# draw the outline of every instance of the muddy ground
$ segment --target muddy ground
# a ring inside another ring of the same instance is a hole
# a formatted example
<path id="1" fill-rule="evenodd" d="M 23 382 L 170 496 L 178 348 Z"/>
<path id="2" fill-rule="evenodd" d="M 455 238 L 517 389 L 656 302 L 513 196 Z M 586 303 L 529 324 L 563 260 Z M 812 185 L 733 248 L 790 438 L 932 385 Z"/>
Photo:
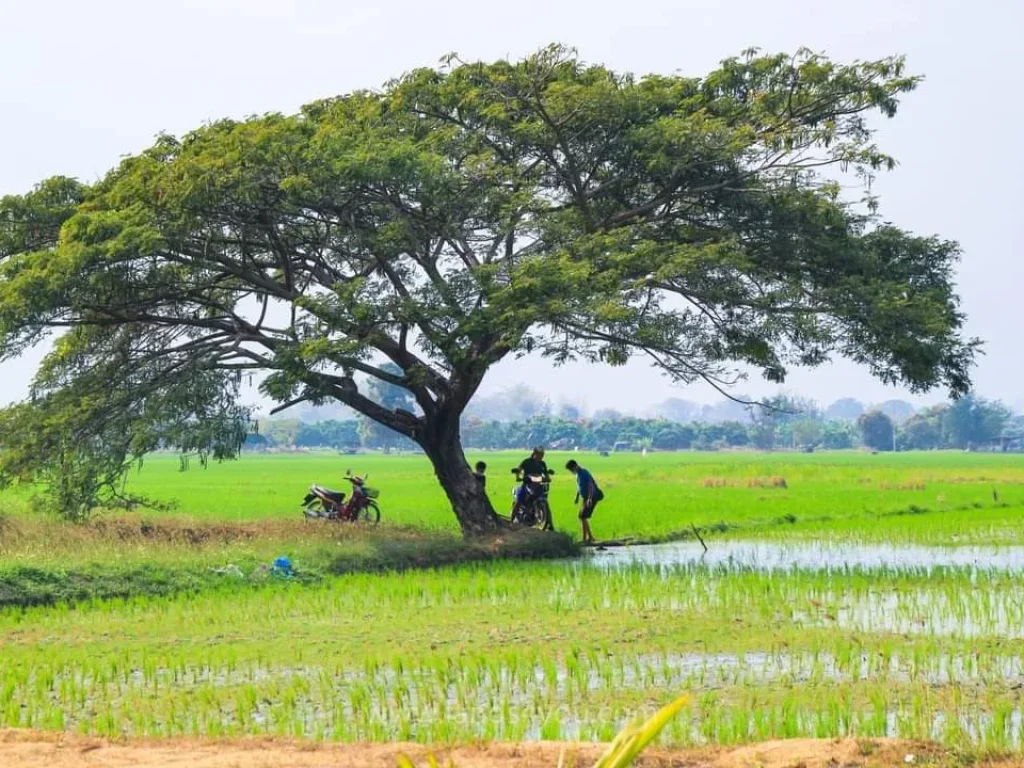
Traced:
<path id="1" fill-rule="evenodd" d="M 602 745 L 547 742 L 475 745 L 431 750 L 415 744 L 313 744 L 270 739 L 218 740 L 109 740 L 65 734 L 10 730 L 0 732 L 0 767 L 14 768 L 396 768 L 399 757 L 406 754 L 418 766 L 428 766 L 428 755 L 434 754 L 444 767 L 451 761 L 456 768 L 496 768 L 558 766 L 581 768 L 592 765 L 603 751 Z M 934 746 L 887 740 L 874 741 L 797 739 L 771 742 L 730 749 L 651 750 L 641 758 L 638 765 L 704 768 L 851 768 L 857 767 L 964 765 L 964 759 Z M 975 761 L 973 765 L 1024 766 L 1024 759 L 1006 759 L 997 761 Z"/>

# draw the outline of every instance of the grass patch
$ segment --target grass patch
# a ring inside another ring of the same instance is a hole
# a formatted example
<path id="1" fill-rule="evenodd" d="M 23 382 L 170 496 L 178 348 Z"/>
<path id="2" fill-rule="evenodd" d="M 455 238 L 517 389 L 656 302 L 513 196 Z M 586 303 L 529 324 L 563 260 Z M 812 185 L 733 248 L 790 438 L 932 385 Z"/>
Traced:
<path id="1" fill-rule="evenodd" d="M 85 567 L 66 569 L 24 566 L 7 567 L 0 569 L 0 607 L 48 605 L 57 603 L 70 604 L 96 600 L 133 597 L 159 597 L 182 593 L 193 593 L 224 585 L 224 577 L 211 573 L 151 565 L 141 565 L 134 567 L 105 567 L 100 564 Z"/>
<path id="2" fill-rule="evenodd" d="M 410 569 L 438 567 L 463 563 L 510 559 L 531 560 L 571 557 L 579 554 L 580 546 L 564 533 L 550 533 L 532 530 L 520 530 L 480 539 L 465 540 L 442 536 L 404 537 L 378 536 L 368 540 L 366 548 L 361 553 L 347 552 L 330 557 L 325 567 L 328 572 L 337 575 L 356 572 L 400 571 Z"/>
<path id="3" fill-rule="evenodd" d="M 97 519 L 83 525 L 35 519 L 6 519 L 1 526 L 0 607 L 42 605 L 128 597 L 154 597 L 216 589 L 236 589 L 264 584 L 275 578 L 268 570 L 273 559 L 284 554 L 296 567 L 296 582 L 316 582 L 327 574 L 397 571 L 503 559 L 540 559 L 578 555 L 578 545 L 565 534 L 515 530 L 499 536 L 469 541 L 446 532 L 389 526 L 371 528 L 322 522 L 280 521 L 249 523 L 120 517 Z"/>

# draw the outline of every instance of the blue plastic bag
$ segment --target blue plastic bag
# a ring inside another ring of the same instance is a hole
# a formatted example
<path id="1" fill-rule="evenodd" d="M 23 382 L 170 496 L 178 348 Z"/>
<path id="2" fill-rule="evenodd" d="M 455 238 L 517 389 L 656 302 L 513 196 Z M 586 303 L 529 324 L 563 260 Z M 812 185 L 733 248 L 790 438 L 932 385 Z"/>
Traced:
<path id="1" fill-rule="evenodd" d="M 279 576 L 290 577 L 294 575 L 293 567 L 289 558 L 284 556 L 282 556 L 275 559 L 271 568 L 272 574 Z"/>

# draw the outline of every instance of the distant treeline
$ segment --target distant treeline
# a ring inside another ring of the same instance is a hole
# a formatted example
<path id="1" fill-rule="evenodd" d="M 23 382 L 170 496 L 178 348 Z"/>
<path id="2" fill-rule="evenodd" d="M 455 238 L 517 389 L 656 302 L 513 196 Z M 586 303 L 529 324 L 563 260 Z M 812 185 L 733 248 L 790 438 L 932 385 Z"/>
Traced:
<path id="1" fill-rule="evenodd" d="M 1024 449 L 1024 418 L 1014 415 L 1004 404 L 970 395 L 956 402 L 893 415 L 875 407 L 843 419 L 817 408 L 814 402 L 783 396 L 746 408 L 747 419 L 713 422 L 627 417 L 616 414 L 591 419 L 547 414 L 534 415 L 522 420 L 506 421 L 469 416 L 462 423 L 462 441 L 467 449 L 524 449 L 538 444 L 554 448 L 594 450 L 717 450 L 737 448 L 808 450 L 865 447 L 879 451 L 949 449 L 1019 450 Z M 251 437 L 249 447 L 328 447 L 340 450 L 369 449 L 416 449 L 411 441 L 358 419 L 338 419 L 306 423 L 294 418 L 265 421 L 259 435 Z"/>

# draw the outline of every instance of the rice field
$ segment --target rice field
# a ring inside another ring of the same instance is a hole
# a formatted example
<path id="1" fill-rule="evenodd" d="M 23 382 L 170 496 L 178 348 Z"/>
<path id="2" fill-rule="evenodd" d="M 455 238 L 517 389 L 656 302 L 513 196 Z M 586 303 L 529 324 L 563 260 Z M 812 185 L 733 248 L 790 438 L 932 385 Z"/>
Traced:
<path id="1" fill-rule="evenodd" d="M 622 725 L 689 691 L 690 703 L 660 736 L 665 745 L 739 744 L 793 736 L 928 739 L 971 755 L 1024 751 L 1024 457 L 965 454 L 866 455 L 651 454 L 577 459 L 593 471 L 609 497 L 595 516 L 596 534 L 669 540 L 692 524 L 703 527 L 709 551 L 689 540 L 589 553 L 580 558 L 541 562 L 502 561 L 405 572 L 327 574 L 313 581 L 271 579 L 241 587 L 231 579 L 195 594 L 93 601 L 0 611 L 0 726 L 119 736 L 278 736 L 321 741 L 410 741 L 453 744 L 485 740 L 608 741 Z M 247 457 L 241 462 L 179 472 L 176 460 L 154 456 L 131 481 L 132 490 L 179 502 L 173 518 L 268 528 L 270 540 L 179 542 L 158 556 L 158 544 L 123 544 L 134 560 L 187 557 L 204 569 L 248 551 L 245 569 L 282 546 L 294 546 L 296 562 L 326 546 L 359 548 L 361 538 L 326 541 L 292 523 L 305 485 L 338 477 L 350 466 L 381 488 L 385 522 L 380 534 L 394 539 L 420 526 L 443 538 L 454 526 L 423 460 L 412 456 L 354 457 L 298 455 Z M 57 527 L 48 553 L 0 537 L 5 562 L 52 564 L 62 550 L 74 562 L 89 556 L 90 537 Z M 552 492 L 557 524 L 573 530 L 571 483 L 561 473 Z M 489 455 L 492 496 L 504 502 L 514 454 Z M 24 494 L 2 496 L 10 521 L 29 520 Z M 110 538 L 97 546 L 95 560 L 114 556 Z"/>
<path id="2" fill-rule="evenodd" d="M 550 495 L 557 528 L 578 534 L 573 504 L 574 482 L 563 466 L 572 457 L 591 470 L 607 496 L 593 520 L 598 537 L 668 538 L 695 525 L 746 535 L 818 538 L 823 533 L 876 541 L 895 539 L 941 543 L 1024 543 L 1009 507 L 1024 511 L 1024 455 L 947 452 L 880 454 L 849 452 L 808 454 L 694 453 L 614 454 L 607 456 L 551 452 L 547 463 L 557 470 Z M 316 482 L 346 490 L 345 471 L 369 475 L 371 485 L 380 489 L 384 521 L 393 524 L 456 532 L 453 516 L 425 458 L 413 455 L 337 455 L 328 452 L 245 456 L 241 460 L 200 467 L 196 461 L 184 472 L 177 456 L 151 456 L 129 479 L 126 490 L 173 505 L 172 516 L 195 520 L 241 522 L 298 518 L 299 502 L 310 484 Z M 471 453 L 468 460 L 488 462 L 488 491 L 497 510 L 509 511 L 513 481 L 508 470 L 524 458 L 520 453 Z M 14 515 L 27 514 L 29 492 L 0 495 L 0 509 Z"/>
<path id="3" fill-rule="evenodd" d="M 600 573 L 587 564 L 546 563 L 344 578 L 316 587 L 279 585 L 247 593 L 213 592 L 188 600 L 106 602 L 69 609 L 32 609 L 0 617 L 5 646 L 0 668 L 0 721 L 4 726 L 71 730 L 105 735 L 214 736 L 265 734 L 329 740 L 414 740 L 428 743 L 534 739 L 605 740 L 637 712 L 651 710 L 683 691 L 693 692 L 693 703 L 663 735 L 668 744 L 731 743 L 795 736 L 933 738 L 952 746 L 1007 750 L 1021 747 L 1020 695 L 1024 666 L 1020 651 L 1024 612 L 1017 573 L 946 569 L 927 575 L 899 569 L 774 573 L 718 567 L 652 567 L 633 565 Z"/>

